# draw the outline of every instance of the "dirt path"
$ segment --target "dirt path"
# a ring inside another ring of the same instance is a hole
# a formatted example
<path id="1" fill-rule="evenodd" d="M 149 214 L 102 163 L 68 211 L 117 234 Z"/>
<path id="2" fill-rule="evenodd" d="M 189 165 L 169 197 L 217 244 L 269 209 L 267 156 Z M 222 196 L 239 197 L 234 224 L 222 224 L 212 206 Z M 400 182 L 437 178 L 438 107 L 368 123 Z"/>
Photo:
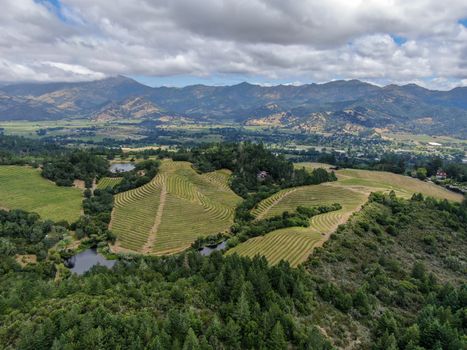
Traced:
<path id="1" fill-rule="evenodd" d="M 289 195 L 297 190 L 298 189 L 293 189 L 285 194 L 281 197 L 277 199 L 273 202 L 271 204 L 268 208 L 259 215 L 257 216 L 255 220 L 260 220 L 275 206 L 281 201 Z"/>
<path id="2" fill-rule="evenodd" d="M 157 211 L 155 220 L 150 232 L 147 240 L 145 244 L 142 248 L 142 254 L 146 254 L 150 253 L 156 239 L 157 232 L 161 222 L 164 208 L 167 194 L 167 186 L 165 180 L 162 184 L 159 205 Z"/>

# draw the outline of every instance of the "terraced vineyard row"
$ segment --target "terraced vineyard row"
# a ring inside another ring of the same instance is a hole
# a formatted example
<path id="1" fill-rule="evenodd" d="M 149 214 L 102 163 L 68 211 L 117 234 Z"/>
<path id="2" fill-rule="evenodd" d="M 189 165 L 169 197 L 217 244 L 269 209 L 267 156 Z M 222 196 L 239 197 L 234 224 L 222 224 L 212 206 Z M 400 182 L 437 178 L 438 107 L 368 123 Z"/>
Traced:
<path id="1" fill-rule="evenodd" d="M 284 211 L 295 211 L 298 205 L 309 206 L 328 204 L 338 202 L 344 207 L 340 210 L 318 215 L 311 218 L 309 227 L 295 227 L 276 230 L 264 236 L 250 239 L 228 251 L 227 254 L 236 254 L 252 257 L 258 254 L 265 256 L 269 263 L 275 264 L 282 260 L 288 261 L 292 266 L 296 266 L 307 259 L 314 246 L 318 245 L 348 217 L 351 213 L 359 208 L 366 200 L 367 194 L 362 193 L 331 184 L 322 184 L 296 188 L 294 192 L 284 190 L 265 200 L 268 204 L 259 206 L 268 210 L 262 212 L 265 218 L 280 214 Z"/>
<path id="2" fill-rule="evenodd" d="M 306 260 L 308 254 L 303 254 L 302 251 L 310 252 L 315 244 L 321 239 L 320 234 L 309 228 L 296 227 L 285 229 L 277 230 L 267 235 L 253 238 L 228 251 L 227 254 L 238 254 L 244 256 L 253 257 L 256 255 L 264 255 L 270 264 L 275 264 L 283 260 L 288 261 L 293 267 Z M 277 248 L 282 247 L 282 249 Z"/>
<path id="3" fill-rule="evenodd" d="M 253 238 L 229 250 L 226 254 L 238 254 L 251 257 L 257 254 L 264 255 L 272 265 L 283 259 L 295 266 L 306 259 L 314 247 L 322 244 L 337 227 L 341 223 L 345 222 L 352 213 L 357 210 L 366 202 L 368 194 L 373 191 L 386 191 L 394 190 L 398 196 L 410 197 L 414 192 L 420 192 L 426 195 L 458 201 L 463 200 L 461 196 L 434 185 L 404 176 L 383 172 L 344 169 L 336 172 L 338 178 L 337 182 L 297 188 L 293 193 L 290 189 L 283 190 L 262 201 L 252 213 L 258 218 L 266 218 L 278 215 L 285 211 L 294 211 L 298 205 L 311 206 L 338 202 L 344 207 L 340 210 L 323 214 L 311 218 L 310 227 L 306 228 L 293 227 L 274 231 L 262 237 Z M 301 163 L 294 165 L 298 168 L 304 166 L 310 170 L 323 165 L 312 163 Z"/>
<path id="4" fill-rule="evenodd" d="M 372 171 L 351 169 L 344 169 L 336 172 L 337 176 L 340 178 L 339 181 L 342 185 L 367 187 L 373 191 L 380 189 L 385 190 L 394 190 L 397 194 L 405 197 L 409 197 L 414 193 L 421 193 L 427 196 L 431 196 L 440 199 L 446 199 L 454 201 L 462 201 L 462 196 L 429 182 L 425 182 L 409 177 L 387 172 Z"/>
<path id="5" fill-rule="evenodd" d="M 225 191 L 230 191 L 230 188 L 228 183 L 230 175 L 230 171 L 228 170 L 224 169 L 220 170 L 204 174 L 202 176 L 215 185 Z"/>
<path id="6" fill-rule="evenodd" d="M 295 191 L 296 191 L 296 188 L 289 188 L 280 191 L 276 193 L 262 201 L 257 205 L 257 207 L 252 210 L 252 213 L 258 220 L 264 218 L 269 211 L 274 205 L 280 201 L 286 196 Z"/>
<path id="7" fill-rule="evenodd" d="M 122 193 L 116 196 L 114 209 L 112 214 L 113 218 L 111 224 L 112 231 L 116 233 L 118 237 L 118 245 L 123 248 L 139 252 L 145 244 L 152 227 L 154 225 L 155 215 L 159 206 L 159 202 L 161 187 L 147 186 L 148 185 Z"/>
<path id="8" fill-rule="evenodd" d="M 112 222 L 112 230 L 118 235 L 118 244 L 116 248 L 129 249 L 138 252 L 147 251 L 155 255 L 168 254 L 186 249 L 194 240 L 200 236 L 212 234 L 227 230 L 233 222 L 234 209 L 240 198 L 231 191 L 227 183 L 229 173 L 224 170 L 202 175 L 196 173 L 188 162 L 175 162 L 166 159 L 161 165 L 160 173 L 149 183 L 137 189 L 121 193 L 116 196 Z M 161 200 L 161 190 L 163 186 L 166 192 Z"/>
<path id="9" fill-rule="evenodd" d="M 100 179 L 96 187 L 98 188 L 96 189 L 104 189 L 108 187 L 112 188 L 118 184 L 122 181 L 122 178 L 120 177 L 105 177 L 101 179 Z"/>
<path id="10" fill-rule="evenodd" d="M 344 208 L 348 205 L 352 206 L 357 202 L 361 202 L 357 199 L 365 200 L 365 196 L 344 187 L 331 184 L 322 184 L 320 185 L 315 185 L 299 187 L 294 189 L 285 189 L 259 203 L 258 208 L 267 208 L 267 212 L 264 213 L 263 218 L 268 218 L 276 215 L 280 215 L 285 211 L 294 212 L 298 206 L 311 206 L 327 204 L 331 204 L 337 202 L 341 204 Z"/>

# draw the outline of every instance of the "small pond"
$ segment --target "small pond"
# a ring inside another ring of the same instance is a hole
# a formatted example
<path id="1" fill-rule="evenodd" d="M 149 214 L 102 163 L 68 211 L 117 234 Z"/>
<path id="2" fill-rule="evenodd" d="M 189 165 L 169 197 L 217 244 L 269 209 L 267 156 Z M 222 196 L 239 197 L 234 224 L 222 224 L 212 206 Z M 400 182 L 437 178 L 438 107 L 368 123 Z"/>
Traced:
<path id="1" fill-rule="evenodd" d="M 223 241 L 218 244 L 214 245 L 206 246 L 199 250 L 199 253 L 204 256 L 208 256 L 209 255 L 214 251 L 222 250 L 226 248 L 227 244 L 227 241 Z"/>
<path id="2" fill-rule="evenodd" d="M 90 248 L 66 260 L 65 265 L 70 268 L 71 272 L 81 275 L 88 271 L 94 266 L 98 264 L 109 268 L 113 267 L 117 260 L 109 260 L 104 257 L 97 252 L 96 248 Z"/>
<path id="3" fill-rule="evenodd" d="M 109 167 L 110 172 L 115 173 L 125 172 L 133 170 L 135 167 L 135 165 L 131 163 L 113 163 L 115 164 L 111 164 L 110 169 Z"/>

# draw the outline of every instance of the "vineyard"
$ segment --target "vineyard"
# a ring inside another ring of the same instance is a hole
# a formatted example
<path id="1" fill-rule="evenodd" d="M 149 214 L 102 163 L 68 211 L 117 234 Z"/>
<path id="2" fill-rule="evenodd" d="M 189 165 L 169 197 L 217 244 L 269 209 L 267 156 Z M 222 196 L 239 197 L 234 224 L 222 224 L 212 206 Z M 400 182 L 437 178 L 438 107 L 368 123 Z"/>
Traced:
<path id="1" fill-rule="evenodd" d="M 398 196 L 409 197 L 414 193 L 418 192 L 438 198 L 444 198 L 456 201 L 462 200 L 462 196 L 455 194 L 435 185 L 392 173 L 346 169 L 335 172 L 339 180 L 335 182 L 283 190 L 266 199 L 259 203 L 252 213 L 258 219 L 263 219 L 282 214 L 285 211 L 294 212 L 297 206 L 312 206 L 337 202 L 342 205 L 342 209 L 338 211 L 317 215 L 310 220 L 310 226 L 306 228 L 300 227 L 288 228 L 274 231 L 264 236 L 252 238 L 228 251 L 227 254 L 237 254 L 251 257 L 259 254 L 265 256 L 270 264 L 274 264 L 284 259 L 295 266 L 307 259 L 313 248 L 319 246 L 324 243 L 339 224 L 343 223 L 366 202 L 368 195 L 373 191 L 386 191 L 394 190 Z M 296 164 L 296 168 L 303 166 L 310 170 L 319 165 L 315 163 Z"/>
<path id="2" fill-rule="evenodd" d="M 21 209 L 37 213 L 44 219 L 49 219 L 55 221 L 65 220 L 71 223 L 75 221 L 79 218 L 81 212 L 82 196 L 82 190 L 71 187 L 60 187 L 42 177 L 39 170 L 23 166 L 0 166 L 0 208 L 17 209 Z"/>
<path id="3" fill-rule="evenodd" d="M 308 207 L 338 202 L 343 206 L 340 210 L 318 215 L 311 218 L 309 227 L 295 227 L 276 230 L 264 236 L 253 238 L 229 250 L 227 254 L 236 253 L 240 255 L 252 257 L 258 254 L 265 256 L 270 264 L 274 264 L 282 260 L 288 261 L 293 267 L 306 260 L 313 248 L 326 240 L 331 232 L 335 230 L 339 224 L 344 223 L 353 212 L 357 210 L 366 202 L 368 193 L 343 187 L 333 183 L 299 187 L 294 189 L 285 189 L 262 201 L 253 212 L 257 218 L 267 218 L 281 214 L 285 211 L 294 212 L 299 205 Z"/>
<path id="4" fill-rule="evenodd" d="M 421 193 L 427 196 L 431 196 L 440 199 L 447 199 L 453 201 L 462 201 L 462 195 L 455 193 L 429 182 L 424 182 L 410 177 L 387 172 L 370 171 L 351 169 L 344 169 L 336 172 L 340 183 L 347 186 L 358 187 L 358 186 L 370 188 L 372 191 L 379 190 L 394 190 L 396 194 L 405 197 L 409 197 L 414 193 Z"/>
<path id="5" fill-rule="evenodd" d="M 100 179 L 97 185 L 97 189 L 104 189 L 108 187 L 112 188 L 121 182 L 122 178 L 120 177 L 105 177 L 101 179 Z"/>
<path id="6" fill-rule="evenodd" d="M 190 163 L 164 160 L 161 165 L 159 173 L 150 183 L 138 188 L 115 195 L 115 207 L 112 215 L 111 228 L 118 238 L 117 243 L 114 247 L 114 251 L 130 251 L 158 255 L 174 253 L 186 249 L 198 237 L 225 231 L 232 225 L 235 206 L 239 203 L 240 198 L 231 191 L 228 185 L 229 171 L 223 170 L 200 175 L 193 170 Z"/>

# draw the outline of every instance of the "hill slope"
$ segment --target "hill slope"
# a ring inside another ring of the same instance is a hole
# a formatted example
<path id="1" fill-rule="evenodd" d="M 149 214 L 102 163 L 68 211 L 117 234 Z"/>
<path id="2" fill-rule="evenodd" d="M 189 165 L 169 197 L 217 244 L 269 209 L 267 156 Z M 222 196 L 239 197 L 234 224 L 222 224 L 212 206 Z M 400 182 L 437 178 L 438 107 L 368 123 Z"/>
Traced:
<path id="1" fill-rule="evenodd" d="M 226 231 L 233 223 L 234 208 L 241 199 L 231 191 L 227 184 L 229 173 L 226 169 L 200 175 L 193 170 L 190 163 L 167 160 L 162 162 L 159 174 L 149 183 L 139 188 L 118 194 L 115 198 L 115 207 L 112 215 L 111 230 L 119 237 L 113 251 L 129 251 L 160 255 L 173 253 L 184 250 L 199 237 Z"/>
<path id="2" fill-rule="evenodd" d="M 384 172 L 349 169 L 344 169 L 336 172 L 338 178 L 337 182 L 326 183 L 283 190 L 259 203 L 252 213 L 258 218 L 264 219 L 279 215 L 286 211 L 294 212 L 299 205 L 306 206 L 329 205 L 336 202 L 342 205 L 342 209 L 335 211 L 318 215 L 311 218 L 309 227 L 294 227 L 277 230 L 262 236 L 252 238 L 229 250 L 227 254 L 236 254 L 252 257 L 256 255 L 265 256 L 270 264 L 276 264 L 283 260 L 288 261 L 292 266 L 296 266 L 306 260 L 314 248 L 322 245 L 337 228 L 339 224 L 344 224 L 354 212 L 358 211 L 366 202 L 371 192 L 382 191 L 387 193 L 392 190 L 398 195 L 405 198 L 409 198 L 415 193 L 420 193 L 440 199 L 446 199 L 458 202 L 462 201 L 462 196 L 435 185 L 405 176 Z M 304 166 L 314 169 L 315 165 L 307 163 L 297 163 L 297 167 Z"/>
<path id="3" fill-rule="evenodd" d="M 28 120 L 55 119 L 77 116 L 87 118 L 105 118 L 112 119 L 133 118 L 158 119 L 162 110 L 164 114 L 184 116 L 195 120 L 199 118 L 221 122 L 235 122 L 253 125 L 277 125 L 289 128 L 320 131 L 355 130 L 362 128 L 384 128 L 467 137 L 467 88 L 457 88 L 450 91 L 433 91 L 411 84 L 402 86 L 390 85 L 383 88 L 356 80 L 331 82 L 322 84 L 263 86 L 246 83 L 230 86 L 215 86 L 195 85 L 182 88 L 172 88 L 166 87 L 152 88 L 125 77 L 120 76 L 96 81 L 76 83 L 19 84 L 0 87 L 0 120 L 23 119 Z"/>

